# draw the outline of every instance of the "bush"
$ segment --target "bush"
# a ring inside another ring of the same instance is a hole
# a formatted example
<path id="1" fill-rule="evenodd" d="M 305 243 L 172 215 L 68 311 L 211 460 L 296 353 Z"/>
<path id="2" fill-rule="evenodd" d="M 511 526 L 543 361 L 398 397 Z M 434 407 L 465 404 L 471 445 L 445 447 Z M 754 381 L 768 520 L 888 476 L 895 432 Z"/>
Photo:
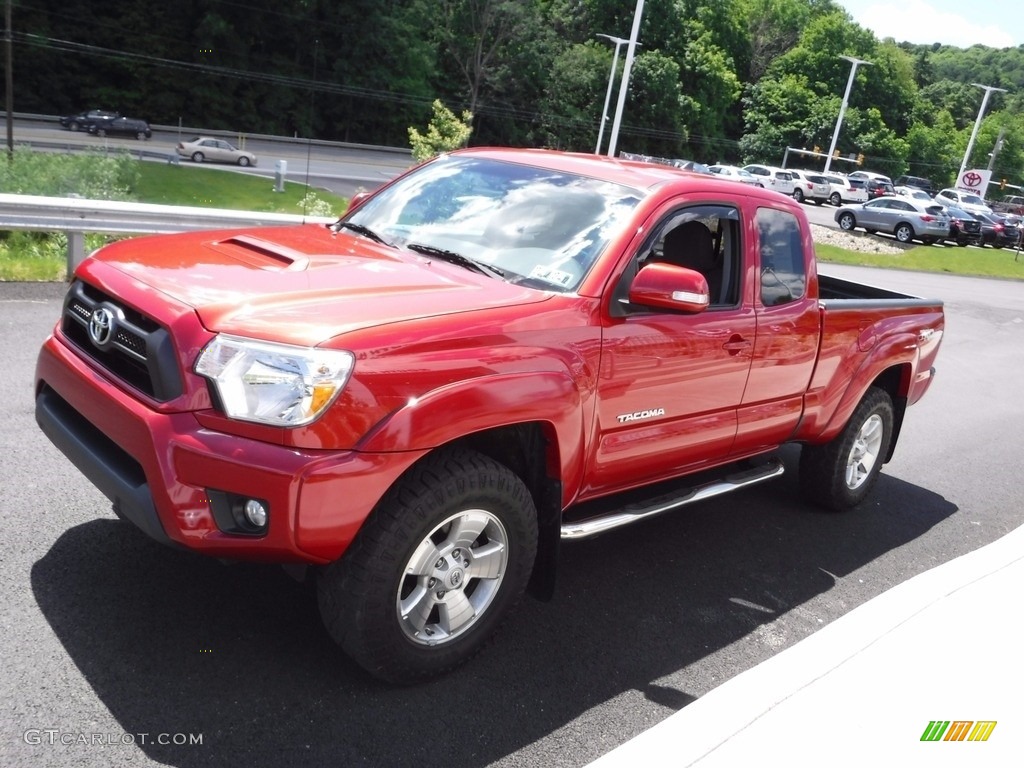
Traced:
<path id="1" fill-rule="evenodd" d="M 73 196 L 101 200 L 132 200 L 131 190 L 137 183 L 139 174 L 136 161 L 126 152 L 110 153 L 99 150 L 74 155 L 42 152 L 36 152 L 24 146 L 18 146 L 9 162 L 0 162 L 0 192 L 16 194 L 50 196 Z"/>

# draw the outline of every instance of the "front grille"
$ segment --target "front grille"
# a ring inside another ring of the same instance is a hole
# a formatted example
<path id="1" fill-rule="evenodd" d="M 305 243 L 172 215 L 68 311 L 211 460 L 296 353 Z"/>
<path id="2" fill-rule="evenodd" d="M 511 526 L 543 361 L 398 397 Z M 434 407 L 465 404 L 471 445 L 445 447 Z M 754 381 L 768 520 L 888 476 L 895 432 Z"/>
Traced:
<path id="1" fill-rule="evenodd" d="M 169 332 L 152 319 L 99 290 L 79 280 L 73 283 L 65 299 L 61 328 L 64 334 L 79 350 L 118 378 L 158 401 L 165 402 L 179 396 L 183 390 L 182 379 Z M 90 332 L 90 325 L 97 310 L 106 309 L 112 321 L 109 338 L 96 340 Z"/>

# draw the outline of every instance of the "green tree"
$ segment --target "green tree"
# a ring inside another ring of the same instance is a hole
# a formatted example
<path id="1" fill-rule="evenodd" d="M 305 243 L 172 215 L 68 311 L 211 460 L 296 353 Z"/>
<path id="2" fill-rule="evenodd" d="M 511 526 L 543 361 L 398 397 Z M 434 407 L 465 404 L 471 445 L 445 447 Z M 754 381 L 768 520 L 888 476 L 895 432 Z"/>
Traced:
<path id="1" fill-rule="evenodd" d="M 421 134 L 415 127 L 409 127 L 408 131 L 413 157 L 418 163 L 444 152 L 466 146 L 471 133 L 472 114 L 465 110 L 460 119 L 439 100 L 435 100 L 432 105 L 433 117 L 428 126 L 425 134 Z"/>

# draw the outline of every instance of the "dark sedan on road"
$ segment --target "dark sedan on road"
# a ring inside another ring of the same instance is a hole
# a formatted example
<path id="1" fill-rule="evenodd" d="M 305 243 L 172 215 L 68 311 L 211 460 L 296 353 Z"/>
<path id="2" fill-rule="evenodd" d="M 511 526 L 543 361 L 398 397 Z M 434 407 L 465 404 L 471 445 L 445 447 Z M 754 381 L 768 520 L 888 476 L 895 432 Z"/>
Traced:
<path id="1" fill-rule="evenodd" d="M 88 131 L 94 125 L 107 122 L 120 116 L 119 112 L 95 109 L 86 111 L 73 115 L 63 116 L 59 118 L 60 125 L 74 132 L 82 130 Z"/>
<path id="2" fill-rule="evenodd" d="M 929 244 L 948 239 L 950 234 L 950 219 L 941 205 L 896 196 L 886 196 L 861 204 L 841 207 L 835 214 L 835 220 L 844 231 L 851 231 L 858 227 L 865 229 L 868 233 L 883 232 L 894 235 L 899 242 L 906 243 L 916 240 Z"/>
<path id="3" fill-rule="evenodd" d="M 122 117 L 118 117 L 107 121 L 94 123 L 88 129 L 89 133 L 100 136 L 118 134 L 135 136 L 139 140 L 149 139 L 152 134 L 149 124 L 144 120 Z"/>

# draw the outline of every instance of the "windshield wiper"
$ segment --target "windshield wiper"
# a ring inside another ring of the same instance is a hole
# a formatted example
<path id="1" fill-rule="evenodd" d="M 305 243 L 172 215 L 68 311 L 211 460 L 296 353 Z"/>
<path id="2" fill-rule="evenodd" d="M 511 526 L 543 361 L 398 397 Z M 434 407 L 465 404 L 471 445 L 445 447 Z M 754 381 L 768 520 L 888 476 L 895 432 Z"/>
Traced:
<path id="1" fill-rule="evenodd" d="M 504 280 L 507 276 L 503 271 L 486 263 L 472 259 L 463 255 L 452 251 L 418 243 L 409 243 L 405 246 L 410 250 L 440 259 L 472 270 L 491 277 Z"/>
<path id="2" fill-rule="evenodd" d="M 379 243 L 392 247 L 395 246 L 386 240 L 374 231 L 366 226 L 347 221 L 339 221 L 332 225 L 336 232 L 338 229 L 345 228 L 364 236 Z"/>

